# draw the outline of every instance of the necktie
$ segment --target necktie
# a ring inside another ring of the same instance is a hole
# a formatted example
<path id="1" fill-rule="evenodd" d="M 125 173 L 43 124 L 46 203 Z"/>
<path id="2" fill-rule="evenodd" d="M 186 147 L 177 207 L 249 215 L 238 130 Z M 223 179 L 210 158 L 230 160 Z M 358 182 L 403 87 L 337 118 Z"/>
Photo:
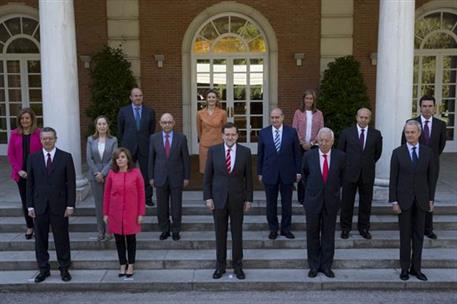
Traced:
<path id="1" fill-rule="evenodd" d="M 364 149 L 365 133 L 364 134 L 365 129 L 361 129 L 361 131 L 360 135 L 359 140 L 362 150 Z"/>
<path id="2" fill-rule="evenodd" d="M 414 147 L 416 146 L 412 147 L 412 162 L 414 166 L 416 166 L 418 162 L 418 157 L 416 151 L 416 147 Z"/>
<path id="3" fill-rule="evenodd" d="M 279 152 L 281 144 L 280 136 L 279 131 L 277 128 L 275 131 L 274 144 L 277 151 L 278 152 Z"/>
<path id="4" fill-rule="evenodd" d="M 140 107 L 135 107 L 135 118 L 137 130 L 140 130 L 140 123 L 141 119 L 140 112 Z"/>
<path id="5" fill-rule="evenodd" d="M 167 159 L 168 159 L 170 155 L 170 151 L 171 147 L 170 148 L 169 134 L 165 134 L 165 152 Z"/>
<path id="6" fill-rule="evenodd" d="M 50 174 L 52 165 L 51 155 L 52 154 L 48 153 L 47 154 L 46 169 L 48 174 Z"/>
<path id="7" fill-rule="evenodd" d="M 325 154 L 321 155 L 324 157 L 323 167 L 322 171 L 322 175 L 324 183 L 326 183 L 328 176 L 329 167 L 328 166 L 327 155 Z"/>
<path id="8" fill-rule="evenodd" d="M 429 122 L 427 119 L 425 122 L 424 131 L 423 129 L 424 133 L 424 137 L 425 143 L 426 144 L 428 145 L 430 140 L 430 135 Z"/>
<path id="9" fill-rule="evenodd" d="M 229 149 L 231 148 L 227 149 L 226 158 L 226 165 L 227 171 L 230 175 L 231 169 L 231 149 Z"/>

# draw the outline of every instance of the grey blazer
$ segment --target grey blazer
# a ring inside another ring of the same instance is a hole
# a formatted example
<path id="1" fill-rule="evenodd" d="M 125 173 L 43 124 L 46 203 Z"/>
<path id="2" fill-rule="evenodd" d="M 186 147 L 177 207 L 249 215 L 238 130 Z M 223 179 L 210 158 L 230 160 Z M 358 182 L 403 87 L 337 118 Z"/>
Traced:
<path id="1" fill-rule="evenodd" d="M 111 167 L 112 159 L 112 155 L 114 151 L 118 146 L 117 137 L 106 137 L 105 148 L 102 159 L 100 156 L 98 149 L 98 139 L 95 139 L 90 135 L 87 140 L 86 151 L 86 159 L 89 169 L 88 179 L 94 180 L 96 172 L 101 172 L 106 177 Z"/>

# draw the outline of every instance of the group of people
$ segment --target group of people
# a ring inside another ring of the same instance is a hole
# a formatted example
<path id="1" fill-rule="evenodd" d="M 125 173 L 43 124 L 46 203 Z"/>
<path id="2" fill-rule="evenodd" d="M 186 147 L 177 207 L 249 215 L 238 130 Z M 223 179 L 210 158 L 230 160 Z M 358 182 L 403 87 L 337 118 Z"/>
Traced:
<path id="1" fill-rule="evenodd" d="M 382 152 L 381 132 L 369 126 L 372 111 L 364 107 L 356 112 L 356 124 L 342 131 L 335 149 L 333 131 L 325 127 L 323 115 L 316 107 L 316 93 L 307 89 L 294 115 L 291 127 L 284 124 L 284 114 L 279 107 L 270 112 L 271 125 L 262 129 L 258 135 L 257 177 L 264 186 L 266 195 L 266 213 L 269 230 L 269 239 L 277 239 L 279 235 L 291 239 L 295 237 L 291 229 L 292 217 L 292 194 L 296 184 L 299 203 L 304 206 L 306 215 L 307 252 L 309 268 L 308 276 L 312 278 L 321 272 L 328 277 L 335 277 L 332 269 L 337 215 L 340 208 L 341 239 L 350 238 L 355 197 L 357 190 L 359 195 L 358 231 L 363 238 L 370 239 L 370 218 L 376 163 Z M 95 132 L 87 138 L 86 153 L 89 178 L 94 198 L 97 223 L 97 241 L 110 240 L 114 235 L 120 266 L 119 277 L 130 277 L 134 274 L 136 234 L 140 232 L 146 205 L 152 206 L 152 191 L 156 189 L 158 225 L 161 233 L 159 239 L 181 240 L 182 191 L 190 182 L 190 160 L 186 136 L 174 130 L 175 120 L 169 112 L 161 115 L 159 123 L 162 130 L 155 132 L 155 112 L 143 104 L 143 94 L 140 88 L 132 88 L 130 96 L 131 104 L 120 109 L 118 115 L 118 139 L 110 134 L 109 122 L 106 116 L 98 116 L 94 121 Z M 71 154 L 56 148 L 57 134 L 51 127 L 37 128 L 35 113 L 27 107 L 17 116 L 18 126 L 11 134 L 7 154 L 12 168 L 12 179 L 17 182 L 27 227 L 24 238 L 31 239 L 35 236 L 37 262 L 40 270 L 34 282 L 43 282 L 50 274 L 48 243 L 49 226 L 52 229 L 62 281 L 72 280 L 68 270 L 71 264 L 68 219 L 74 212 L 76 193 L 75 171 Z M 244 214 L 251 208 L 253 197 L 252 159 L 250 149 L 237 143 L 239 133 L 236 124 L 227 121 L 227 114 L 220 106 L 217 91 L 209 90 L 206 97 L 206 106 L 196 114 L 199 145 L 199 170 L 203 177 L 203 200 L 213 215 L 216 239 L 216 268 L 213 274 L 214 279 L 220 279 L 226 271 L 227 233 L 229 221 L 232 237 L 232 266 L 237 279 L 246 278 L 242 266 L 243 251 L 242 230 Z M 411 274 L 422 280 L 428 280 L 421 270 L 421 253 L 424 234 L 433 239 L 438 238 L 433 231 L 432 216 L 434 196 L 439 170 L 439 157 L 446 143 L 444 122 L 434 117 L 435 98 L 425 95 L 420 101 L 421 115 L 414 120 L 407 121 L 402 136 L 402 145 L 392 152 L 389 200 L 395 213 L 399 214 L 401 279 L 406 280 Z M 279 192 L 281 196 L 281 224 L 278 220 L 277 205 Z"/>

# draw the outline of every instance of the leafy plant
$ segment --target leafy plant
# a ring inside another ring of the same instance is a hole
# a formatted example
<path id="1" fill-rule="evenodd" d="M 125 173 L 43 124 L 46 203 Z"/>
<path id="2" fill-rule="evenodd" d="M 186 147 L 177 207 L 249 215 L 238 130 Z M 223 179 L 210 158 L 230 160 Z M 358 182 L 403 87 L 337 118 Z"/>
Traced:
<path id="1" fill-rule="evenodd" d="M 121 49 L 116 49 L 106 46 L 92 57 L 90 67 L 90 75 L 92 80 L 91 91 L 91 103 L 86 113 L 94 120 L 97 116 L 102 115 L 107 116 L 110 122 L 110 126 L 111 134 L 117 135 L 117 115 L 120 108 L 129 103 L 130 90 L 136 86 L 136 81 L 130 69 L 131 65 L 126 59 L 124 54 Z M 93 132 L 94 127 L 91 123 L 89 132 Z"/>

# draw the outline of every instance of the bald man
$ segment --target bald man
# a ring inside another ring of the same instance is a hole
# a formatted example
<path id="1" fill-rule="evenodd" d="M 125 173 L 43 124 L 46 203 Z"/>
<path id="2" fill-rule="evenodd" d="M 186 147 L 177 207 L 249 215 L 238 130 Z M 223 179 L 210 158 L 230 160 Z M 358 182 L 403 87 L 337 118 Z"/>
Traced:
<path id="1" fill-rule="evenodd" d="M 271 125 L 261 130 L 258 138 L 257 173 L 259 180 L 264 184 L 266 195 L 267 219 L 270 232 L 269 239 L 276 239 L 278 235 L 278 230 L 280 227 L 280 235 L 293 240 L 294 236 L 291 230 L 292 202 L 293 183 L 300 181 L 301 176 L 300 172 L 301 158 L 300 144 L 296 130 L 283 124 L 284 116 L 281 109 L 276 108 L 271 111 L 270 115 Z M 279 225 L 277 215 L 277 204 L 279 191 L 281 194 L 281 205 L 282 209 L 281 228 Z"/>
<path id="2" fill-rule="evenodd" d="M 160 125 L 163 130 L 150 136 L 148 170 L 149 182 L 151 186 L 156 188 L 158 225 L 161 231 L 160 240 L 166 240 L 170 235 L 171 230 L 173 240 L 178 241 L 180 238 L 182 211 L 182 189 L 188 185 L 190 177 L 190 159 L 185 135 L 178 133 L 173 130 L 175 123 L 173 116 L 169 113 L 164 113 L 160 119 Z M 170 219 L 170 210 L 171 212 L 171 222 Z"/>
<path id="3" fill-rule="evenodd" d="M 338 148 L 346 153 L 346 166 L 345 175 L 343 181 L 342 202 L 342 206 L 340 218 L 341 232 L 341 238 L 348 239 L 352 228 L 352 223 L 354 204 L 357 190 L 359 194 L 359 199 L 358 222 L 357 227 L 361 236 L 366 239 L 371 239 L 371 235 L 369 231 L 372 200 L 375 175 L 375 166 L 382 153 L 382 136 L 380 131 L 369 126 L 371 119 L 371 111 L 366 108 L 362 108 L 357 111 L 356 118 L 357 123 L 353 126 L 343 130 L 340 136 L 338 144 Z"/>

